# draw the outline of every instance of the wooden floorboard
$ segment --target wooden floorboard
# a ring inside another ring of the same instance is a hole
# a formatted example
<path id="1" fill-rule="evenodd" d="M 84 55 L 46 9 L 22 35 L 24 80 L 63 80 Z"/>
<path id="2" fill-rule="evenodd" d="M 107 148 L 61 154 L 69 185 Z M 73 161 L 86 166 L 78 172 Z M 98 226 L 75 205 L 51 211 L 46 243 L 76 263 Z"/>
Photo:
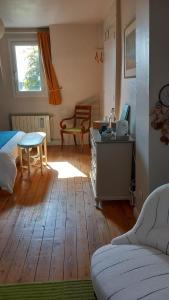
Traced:
<path id="1" fill-rule="evenodd" d="M 48 168 L 45 169 L 42 177 L 39 167 L 32 167 L 30 179 L 25 169 L 22 178 L 19 168 L 18 171 L 14 191 L 12 195 L 4 191 L 0 190 L 0 283 L 31 282 L 39 282 L 61 280 L 87 279 L 90 278 L 90 259 L 94 251 L 101 246 L 110 242 L 112 238 L 125 232 L 133 226 L 135 221 L 133 215 L 132 210 L 127 201 L 111 201 L 103 203 L 103 210 L 96 210 L 89 176 L 90 168 L 90 149 L 86 146 L 82 153 L 79 147 L 65 146 L 62 150 L 60 146 L 52 146 L 48 148 Z"/>

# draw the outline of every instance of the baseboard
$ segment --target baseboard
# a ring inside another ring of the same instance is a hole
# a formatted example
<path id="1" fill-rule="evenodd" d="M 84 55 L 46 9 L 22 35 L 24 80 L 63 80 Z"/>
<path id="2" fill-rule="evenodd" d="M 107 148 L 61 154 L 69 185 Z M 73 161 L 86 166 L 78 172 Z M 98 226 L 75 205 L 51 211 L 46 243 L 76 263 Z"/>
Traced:
<path id="1" fill-rule="evenodd" d="M 51 141 L 47 144 L 50 146 L 61 145 L 60 139 L 51 139 Z"/>
<path id="2" fill-rule="evenodd" d="M 61 143 L 60 139 L 53 139 L 47 144 L 50 146 L 61 145 Z M 74 142 L 70 143 L 66 143 L 63 145 L 68 146 L 75 146 Z M 84 145 L 90 145 L 88 143 L 84 143 Z M 80 144 L 79 145 L 80 147 Z"/>

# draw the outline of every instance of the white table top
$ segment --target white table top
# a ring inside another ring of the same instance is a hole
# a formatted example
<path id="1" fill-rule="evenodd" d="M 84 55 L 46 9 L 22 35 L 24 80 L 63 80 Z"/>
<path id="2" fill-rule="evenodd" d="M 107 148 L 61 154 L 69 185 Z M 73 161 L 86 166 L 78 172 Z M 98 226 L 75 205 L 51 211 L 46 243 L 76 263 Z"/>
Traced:
<path id="1" fill-rule="evenodd" d="M 44 132 L 33 132 L 29 133 L 25 133 L 25 134 L 21 140 L 19 141 L 17 145 L 20 147 L 27 148 L 34 147 L 38 146 L 42 144 L 46 136 L 46 133 Z"/>

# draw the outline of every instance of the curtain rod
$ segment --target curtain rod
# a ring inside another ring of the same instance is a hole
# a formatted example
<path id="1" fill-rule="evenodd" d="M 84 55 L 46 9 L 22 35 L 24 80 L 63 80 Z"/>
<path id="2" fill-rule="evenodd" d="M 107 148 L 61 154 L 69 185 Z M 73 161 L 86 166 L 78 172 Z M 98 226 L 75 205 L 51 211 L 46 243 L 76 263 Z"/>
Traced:
<path id="1" fill-rule="evenodd" d="M 7 28 L 5 29 L 5 33 L 10 34 L 25 34 L 23 33 L 30 34 L 34 34 L 38 32 L 47 31 L 49 31 L 49 28 L 45 27 L 43 28 Z"/>

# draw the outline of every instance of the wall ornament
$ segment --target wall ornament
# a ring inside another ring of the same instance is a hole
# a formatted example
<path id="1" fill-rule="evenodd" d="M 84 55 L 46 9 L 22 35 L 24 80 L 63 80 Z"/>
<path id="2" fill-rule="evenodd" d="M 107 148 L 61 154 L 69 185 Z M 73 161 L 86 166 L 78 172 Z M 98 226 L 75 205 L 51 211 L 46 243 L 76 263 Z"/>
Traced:
<path id="1" fill-rule="evenodd" d="M 168 146 L 169 142 L 169 84 L 166 84 L 160 89 L 159 94 L 159 99 L 156 103 L 151 114 L 152 119 L 151 124 L 152 127 L 156 130 L 160 130 L 161 132 L 161 136 L 160 138 L 161 142 Z"/>

